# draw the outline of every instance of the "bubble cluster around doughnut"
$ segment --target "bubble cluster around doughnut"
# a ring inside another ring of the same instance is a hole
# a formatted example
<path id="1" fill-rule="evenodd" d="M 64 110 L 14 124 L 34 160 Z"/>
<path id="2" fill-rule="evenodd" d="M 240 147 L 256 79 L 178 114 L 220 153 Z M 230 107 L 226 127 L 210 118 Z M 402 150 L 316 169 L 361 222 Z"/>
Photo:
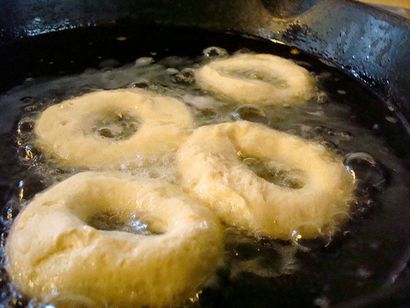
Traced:
<path id="1" fill-rule="evenodd" d="M 7 242 L 8 271 L 13 281 L 23 293 L 33 298 L 38 298 L 48 302 L 62 302 L 68 304 L 77 302 L 90 303 L 94 307 L 106 305 L 118 307 L 167 306 L 175 304 L 188 297 L 213 270 L 221 257 L 223 244 L 222 235 L 219 224 L 212 213 L 206 208 L 199 206 L 175 187 L 162 181 L 117 174 L 86 172 L 77 174 L 36 196 L 14 223 Z M 128 219 L 134 215 L 149 225 L 149 229 L 159 234 L 151 235 L 132 234 L 128 232 L 99 230 L 89 225 L 93 217 L 107 212 L 115 214 L 118 218 Z"/>
<path id="2" fill-rule="evenodd" d="M 215 60 L 197 70 L 195 75 L 198 85 L 205 90 L 210 92 L 216 95 L 234 102 L 244 104 L 268 105 L 283 104 L 301 104 L 305 103 L 313 96 L 315 87 L 314 79 L 307 70 L 296 64 L 290 60 L 267 54 L 242 54 L 225 59 Z"/>
<path id="3" fill-rule="evenodd" d="M 96 92 L 77 97 L 52 106 L 43 111 L 36 123 L 35 132 L 38 139 L 37 143 L 42 150 L 57 159 L 60 164 L 66 167 L 82 167 L 96 169 L 119 169 L 148 157 L 152 158 L 177 149 L 179 145 L 193 129 L 193 120 L 189 110 L 184 104 L 176 99 L 159 95 L 143 90 L 114 90 Z"/>
<path id="4" fill-rule="evenodd" d="M 346 219 L 349 211 L 348 202 L 353 190 L 353 180 L 340 161 L 322 146 L 310 143 L 300 138 L 268 128 L 262 125 L 244 121 L 206 126 L 197 129 L 181 147 L 177 154 L 177 162 L 181 176 L 182 185 L 217 213 L 224 222 L 256 233 L 260 233 L 279 239 L 290 239 L 294 230 L 303 237 L 311 238 L 330 233 L 336 230 L 341 221 Z M 289 170 L 298 173 L 296 187 L 289 187 L 272 183 L 257 175 L 241 160 L 241 156 L 268 160 L 279 170 Z"/>
<path id="5" fill-rule="evenodd" d="M 177 99 L 138 89 L 96 92 L 73 98 L 47 108 L 40 115 L 35 124 L 36 145 L 46 154 L 46 158 L 64 168 L 85 168 L 105 171 L 79 173 L 37 195 L 18 216 L 11 229 L 6 246 L 7 270 L 15 286 L 27 296 L 60 306 L 117 307 L 157 307 L 178 305 L 192 295 L 217 267 L 223 255 L 223 233 L 219 221 L 253 233 L 288 240 L 296 236 L 310 238 L 332 234 L 349 215 L 349 203 L 355 184 L 340 160 L 322 146 L 259 124 L 244 121 L 204 126 L 194 130 L 194 120 L 188 107 Z M 248 117 L 265 121 L 266 115 L 261 106 L 280 104 L 303 104 L 311 99 L 316 90 L 314 79 L 307 70 L 286 59 L 266 54 L 241 54 L 225 59 L 214 60 L 195 71 L 195 80 L 201 88 L 232 103 L 240 103 L 232 119 L 240 119 L 248 111 Z M 143 172 L 162 160 L 170 153 L 173 179 L 185 192 L 163 180 L 142 177 Z M 113 217 L 116 222 L 115 228 L 94 224 L 103 216 Z M 132 176 L 118 171 L 136 172 L 140 176 Z M 267 174 L 258 174 L 260 168 Z"/>

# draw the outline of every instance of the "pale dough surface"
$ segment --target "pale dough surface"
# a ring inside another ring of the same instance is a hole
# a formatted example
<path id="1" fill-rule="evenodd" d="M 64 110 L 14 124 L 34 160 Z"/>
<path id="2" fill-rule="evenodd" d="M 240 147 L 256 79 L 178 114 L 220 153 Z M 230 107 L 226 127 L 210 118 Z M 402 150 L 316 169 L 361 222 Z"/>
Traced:
<path id="1" fill-rule="evenodd" d="M 354 186 L 353 179 L 344 167 L 343 163 L 321 145 L 310 143 L 298 137 L 274 130 L 259 124 L 243 121 L 199 127 L 180 148 L 177 153 L 177 162 L 183 187 L 205 203 L 226 223 L 255 233 L 259 233 L 280 239 L 290 239 L 294 230 L 302 237 L 312 238 L 333 233 L 342 221 L 348 217 L 349 213 L 348 201 L 350 200 Z M 274 184 L 258 176 L 238 158 L 238 154 L 271 160 L 284 168 L 296 169 L 303 173 L 303 188 L 295 189 Z"/>
<path id="2" fill-rule="evenodd" d="M 8 264 L 7 270 L 16 287 L 31 298 L 35 298 L 50 302 L 62 302 L 69 305 L 76 302 L 91 303 L 96 306 L 106 305 L 116 307 L 167 306 L 174 305 L 187 298 L 214 270 L 221 257 L 223 249 L 223 238 L 219 223 L 214 214 L 205 207 L 200 206 L 177 188 L 160 180 L 132 177 L 124 174 L 85 172 L 73 176 L 66 180 L 37 195 L 19 216 L 13 225 L 7 243 L 6 249 Z M 125 218 L 135 215 L 161 235 L 140 235 L 126 232 L 97 230 L 86 223 L 94 215 L 108 211 Z"/>
<path id="3" fill-rule="evenodd" d="M 246 104 L 264 105 L 287 104 L 303 104 L 313 96 L 315 87 L 314 79 L 307 70 L 290 60 L 280 57 L 267 54 L 243 54 L 224 59 L 215 60 L 198 69 L 195 74 L 196 81 L 201 88 L 223 98 L 237 103 Z M 236 71 L 236 75 L 231 73 Z"/>
<path id="4" fill-rule="evenodd" d="M 181 102 L 174 98 L 163 96 L 142 90 L 113 90 L 95 92 L 71 99 L 52 106 L 43 111 L 36 122 L 35 131 L 38 146 L 56 160 L 64 167 L 80 167 L 94 169 L 112 169 L 129 168 L 140 163 L 144 164 L 146 160 L 161 159 L 162 155 L 176 150 L 189 134 L 193 126 L 193 120 L 189 109 Z M 136 132 L 127 139 L 119 140 L 112 140 L 97 135 L 92 128 L 98 120 L 109 114 L 118 114 L 130 116 L 139 120 L 140 124 Z"/>

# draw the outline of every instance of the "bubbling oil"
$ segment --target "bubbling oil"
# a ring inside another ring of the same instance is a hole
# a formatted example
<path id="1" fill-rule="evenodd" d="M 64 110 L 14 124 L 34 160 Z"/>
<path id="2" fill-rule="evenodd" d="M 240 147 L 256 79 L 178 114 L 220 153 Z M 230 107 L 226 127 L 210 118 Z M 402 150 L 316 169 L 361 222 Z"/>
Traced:
<path id="1" fill-rule="evenodd" d="M 270 127 L 322 144 L 342 159 L 347 169 L 355 178 L 358 184 L 351 216 L 363 216 L 375 208 L 380 194 L 386 191 L 389 185 L 389 174 L 394 170 L 396 175 L 404 172 L 405 168 L 379 134 L 355 121 L 351 105 L 341 102 L 344 96 L 351 98 L 347 88 L 329 90 L 322 86 L 327 80 L 340 77 L 326 71 L 314 71 L 308 62 L 298 62 L 306 67 L 316 79 L 320 90 L 315 97 L 302 106 L 279 105 L 275 106 L 242 105 L 225 101 L 201 90 L 195 83 L 194 70 L 213 59 L 226 57 L 233 53 L 220 47 L 210 46 L 195 57 L 169 56 L 157 59 L 147 55 L 121 67 L 113 68 L 113 60 L 101 60 L 100 69 L 88 69 L 78 75 L 46 80 L 30 80 L 11 90 L 0 99 L 1 104 L 19 104 L 21 110 L 19 120 L 13 134 L 18 152 L 18 160 L 14 162 L 18 167 L 13 176 L 19 184 L 3 208 L 1 242 L 3 249 L 8 230 L 15 217 L 36 193 L 82 170 L 78 169 L 61 169 L 53 158 L 45 155 L 36 148 L 34 131 L 35 121 L 43 110 L 66 99 L 102 89 L 139 88 L 174 97 L 184 102 L 194 115 L 196 127 L 204 125 L 243 120 L 261 123 Z M 255 284 L 275 281 L 273 285 L 281 285 L 277 281 L 303 276 L 308 266 L 306 260 L 321 253 L 314 247 L 309 247 L 309 242 L 301 244 L 303 240 L 295 229 L 293 242 L 276 241 L 260 236 L 250 235 L 236 229 L 226 228 L 225 263 L 197 294 L 187 301 L 186 306 L 206 306 L 207 298 L 218 300 L 224 299 L 224 292 L 244 279 L 251 279 Z M 124 164 L 123 169 L 137 175 L 154 178 L 161 178 L 173 183 L 177 182 L 178 176 L 175 166 L 175 153 L 170 153 L 161 162 L 151 166 L 139 164 L 138 158 Z M 255 173 L 275 183 L 295 189 L 303 186 L 303 176 L 299 176 L 296 169 L 291 172 L 245 156 L 251 169 L 256 169 Z M 120 139 L 127 137 L 138 129 L 138 120 L 114 114 L 114 118 L 103 119 L 95 127 L 95 133 L 104 138 Z M 127 222 L 117 221 L 113 215 L 108 214 L 89 223 L 105 231 L 114 229 L 141 234 L 149 234 L 146 224 L 131 219 Z M 46 304 L 25 298 L 15 290 L 3 270 L 1 276 L 1 304 L 12 306 L 26 305 L 39 306 Z M 312 305 L 326 295 L 326 290 L 319 289 L 315 294 L 319 297 L 311 301 Z M 343 226 L 340 233 L 351 232 L 348 226 Z M 1 266 L 5 265 L 4 249 L 1 253 Z M 326 238 L 326 246 L 333 240 Z M 239 75 L 244 72 L 234 72 Z"/>
<path id="2" fill-rule="evenodd" d="M 148 223 L 146 223 L 134 214 L 131 215 L 125 219 L 119 217 L 123 216 L 118 213 L 112 212 L 103 212 L 92 216 L 87 219 L 86 223 L 94 228 L 99 230 L 110 231 L 119 231 L 137 234 L 145 235 L 160 234 L 154 231 L 150 228 Z"/>

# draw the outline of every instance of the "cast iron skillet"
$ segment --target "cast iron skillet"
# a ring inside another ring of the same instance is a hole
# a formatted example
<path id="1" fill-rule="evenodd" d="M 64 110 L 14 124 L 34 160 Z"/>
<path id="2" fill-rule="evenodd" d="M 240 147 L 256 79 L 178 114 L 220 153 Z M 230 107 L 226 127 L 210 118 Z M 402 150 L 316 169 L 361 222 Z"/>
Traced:
<path id="1" fill-rule="evenodd" d="M 219 32 L 229 32 L 263 38 L 293 46 L 319 58 L 345 72 L 363 84 L 381 100 L 369 107 L 374 114 L 396 117 L 401 125 L 385 125 L 384 129 L 389 130 L 389 141 L 402 155 L 406 155 L 410 142 L 410 75 L 407 70 L 410 66 L 410 22 L 403 18 L 360 4 L 345 0 L 185 0 L 109 0 L 93 1 L 73 0 L 69 1 L 51 0 L 1 0 L 0 5 L 0 67 L 1 77 L 0 90 L 5 90 L 23 81 L 28 75 L 35 77 L 52 72 L 43 65 L 39 65 L 38 60 L 41 55 L 52 57 L 58 65 L 62 74 L 70 73 L 75 71 L 66 60 L 72 57 L 87 59 L 78 49 L 75 28 L 96 28 L 114 25 L 120 27 L 150 27 L 154 25 L 177 26 L 202 29 Z M 344 307 L 380 306 L 389 307 L 410 304 L 410 275 L 402 277 L 399 283 L 394 283 L 396 272 L 402 272 L 410 257 L 410 240 L 402 241 L 398 251 L 396 269 L 387 277 L 385 286 L 379 290 L 348 301 L 340 305 Z M 71 31 L 65 46 L 60 41 L 50 45 L 50 39 L 42 39 L 62 30 Z"/>

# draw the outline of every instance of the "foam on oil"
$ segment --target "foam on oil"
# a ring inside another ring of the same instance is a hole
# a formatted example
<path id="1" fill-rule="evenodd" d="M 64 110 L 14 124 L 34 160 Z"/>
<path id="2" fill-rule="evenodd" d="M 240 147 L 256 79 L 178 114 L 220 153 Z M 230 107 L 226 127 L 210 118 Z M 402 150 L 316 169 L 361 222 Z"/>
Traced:
<path id="1" fill-rule="evenodd" d="M 349 96 L 349 88 L 333 89 L 333 93 L 322 90 L 304 106 L 285 105 L 264 107 L 236 104 L 221 100 L 199 89 L 195 83 L 194 70 L 212 59 L 230 55 L 224 48 L 209 47 L 196 57 L 169 56 L 155 61 L 151 56 L 137 58 L 135 62 L 118 68 L 112 68 L 112 59 L 101 61 L 100 69 L 88 69 L 81 74 L 50 80 L 28 80 L 23 84 L 13 89 L 0 99 L 1 104 L 19 104 L 22 111 L 16 128 L 12 128 L 18 151 L 17 171 L 13 175 L 18 184 L 16 191 L 7 202 L 2 219 L 2 247 L 4 247 L 7 231 L 16 215 L 36 193 L 53 184 L 62 181 L 81 169 L 62 170 L 52 159 L 48 159 L 35 147 L 33 130 L 36 119 L 47 107 L 72 97 L 103 89 L 141 88 L 177 98 L 184 102 L 194 115 L 197 126 L 240 120 L 257 122 L 322 144 L 344 159 L 345 166 L 355 177 L 358 183 L 352 216 L 366 213 L 375 207 L 375 199 L 389 184 L 389 174 L 405 174 L 405 168 L 381 136 L 355 122 L 350 105 L 340 103 L 338 97 Z M 222 280 L 236 281 L 250 276 L 268 280 L 281 279 L 286 276 L 297 276 L 299 271 L 304 272 L 300 255 L 312 253 L 312 249 L 302 245 L 297 230 L 293 231 L 295 242 L 289 243 L 254 237 L 229 228 L 226 232 L 227 241 L 225 263 L 218 274 L 208 281 L 204 288 L 209 296 L 219 297 L 213 294 L 223 294 L 226 283 Z M 138 166 L 131 173 L 154 178 L 162 178 L 170 182 L 176 182 L 177 174 L 174 165 L 174 153 L 170 153 L 161 163 L 150 166 L 140 166 L 137 160 L 125 164 L 123 169 L 129 172 L 129 164 Z M 14 289 L 3 270 L 1 277 L 1 304 L 15 306 L 27 304 L 38 307 L 40 303 L 26 299 Z M 137 130 L 137 124 L 129 123 L 121 117 L 113 129 L 110 122 L 94 129 L 103 137 L 109 139 L 122 133 Z M 326 79 L 337 78 L 328 72 L 313 73 L 319 87 Z M 201 291 L 188 300 L 187 305 L 200 306 Z M 304 62 L 298 63 L 310 70 L 311 64 Z M 4 254 L 2 250 L 1 267 L 5 265 Z M 261 169 L 260 162 L 251 161 Z M 342 232 L 348 232 L 347 228 L 342 228 Z M 103 227 L 109 229 L 112 225 Z M 125 231 L 131 228 L 127 225 Z"/>

